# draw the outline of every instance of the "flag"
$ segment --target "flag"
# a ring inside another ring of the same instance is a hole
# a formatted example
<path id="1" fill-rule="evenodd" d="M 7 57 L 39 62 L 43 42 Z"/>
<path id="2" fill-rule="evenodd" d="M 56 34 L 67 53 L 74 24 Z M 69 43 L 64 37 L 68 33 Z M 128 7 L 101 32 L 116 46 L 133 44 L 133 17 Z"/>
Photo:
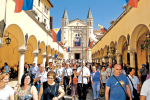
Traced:
<path id="1" fill-rule="evenodd" d="M 66 51 L 68 54 L 68 47 L 66 47 Z"/>
<path id="2" fill-rule="evenodd" d="M 56 54 L 55 53 L 54 58 L 57 58 L 58 54 Z"/>
<path id="3" fill-rule="evenodd" d="M 34 9 L 33 8 L 33 0 L 16 0 L 15 5 L 15 11 L 13 12 L 18 13 L 22 11 L 22 10 L 26 11 Z"/>
<path id="4" fill-rule="evenodd" d="M 70 52 L 70 47 L 68 47 L 68 52 Z"/>
<path id="5" fill-rule="evenodd" d="M 138 0 L 129 0 L 128 5 L 132 6 L 133 7 L 137 8 L 138 2 Z"/>
<path id="6" fill-rule="evenodd" d="M 80 47 L 81 45 L 81 37 L 75 37 L 75 42 L 74 40 L 75 46 L 76 47 Z"/>
<path id="7" fill-rule="evenodd" d="M 15 5 L 15 11 L 13 12 L 18 13 L 22 11 L 22 9 L 24 0 L 16 0 Z"/>
<path id="8" fill-rule="evenodd" d="M 128 5 L 129 0 L 125 0 Z"/>
<path id="9" fill-rule="evenodd" d="M 107 30 L 107 29 L 103 27 L 101 30 L 104 34 Z"/>
<path id="10" fill-rule="evenodd" d="M 94 42 L 94 40 L 92 39 L 89 40 L 91 41 L 89 47 L 90 48 L 91 48 Z"/>
<path id="11" fill-rule="evenodd" d="M 97 24 L 100 29 L 104 34 L 107 30 L 106 28 L 98 24 Z"/>
<path id="12" fill-rule="evenodd" d="M 27 11 L 28 10 L 32 10 L 33 8 L 33 0 L 24 0 L 22 10 Z"/>
<path id="13" fill-rule="evenodd" d="M 90 37 L 89 39 L 88 48 L 90 44 Z"/>
<path id="14" fill-rule="evenodd" d="M 84 49 L 87 51 L 89 48 Z"/>
<path id="15" fill-rule="evenodd" d="M 53 42 L 60 42 L 61 40 L 61 28 L 56 28 L 52 30 Z"/>

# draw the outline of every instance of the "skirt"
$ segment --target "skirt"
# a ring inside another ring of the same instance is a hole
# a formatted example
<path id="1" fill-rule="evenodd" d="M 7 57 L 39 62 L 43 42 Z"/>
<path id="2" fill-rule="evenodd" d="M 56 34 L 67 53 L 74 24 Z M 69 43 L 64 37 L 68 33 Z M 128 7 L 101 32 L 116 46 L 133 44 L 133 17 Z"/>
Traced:
<path id="1" fill-rule="evenodd" d="M 72 86 L 71 84 L 71 96 L 73 96 L 77 95 L 77 84 L 73 84 Z"/>

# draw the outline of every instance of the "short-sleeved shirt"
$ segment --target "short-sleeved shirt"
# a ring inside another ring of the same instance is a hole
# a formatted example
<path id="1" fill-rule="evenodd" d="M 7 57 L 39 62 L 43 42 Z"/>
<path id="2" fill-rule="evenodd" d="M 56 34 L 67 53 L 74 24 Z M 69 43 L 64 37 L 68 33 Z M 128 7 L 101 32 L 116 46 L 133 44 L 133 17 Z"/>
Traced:
<path id="1" fill-rule="evenodd" d="M 140 95 L 146 96 L 146 100 L 150 100 L 150 87 L 149 89 L 150 83 L 150 79 L 149 79 L 145 81 L 142 86 Z"/>
<path id="2" fill-rule="evenodd" d="M 112 76 L 107 79 L 106 86 L 109 87 L 110 87 L 110 100 L 125 100 L 126 98 L 126 96 L 122 88 L 123 86 L 124 90 L 126 91 L 126 85 L 130 85 L 129 84 L 128 80 L 126 76 L 121 74 L 120 76 L 115 76 L 119 81 L 122 85 L 122 87 L 121 87 L 117 80 Z"/>
<path id="3" fill-rule="evenodd" d="M 115 75 L 114 74 L 114 68 L 111 68 L 110 70 L 109 66 L 106 70 L 106 71 L 108 75 L 109 76 Z"/>
<path id="4" fill-rule="evenodd" d="M 100 72 L 98 71 L 94 73 L 94 72 L 91 73 L 91 77 L 93 82 L 100 82 Z"/>
<path id="5" fill-rule="evenodd" d="M 144 68 L 141 68 L 139 72 L 141 75 L 141 76 L 146 75 L 148 74 L 148 70 L 147 69 L 143 67 Z"/>
<path id="6" fill-rule="evenodd" d="M 62 75 L 64 68 L 62 67 L 60 68 L 58 68 L 58 70 L 59 76 L 63 76 Z"/>
<path id="7" fill-rule="evenodd" d="M 132 97 L 134 98 L 133 92 L 133 88 L 132 84 L 133 82 L 133 84 L 135 89 L 137 90 L 139 82 L 139 81 L 138 77 L 133 75 L 133 79 L 129 74 L 128 76 L 129 78 L 128 77 L 129 84 L 131 91 Z M 130 77 L 131 81 L 129 80 Z M 130 82 L 132 81 L 132 83 Z"/>
<path id="8" fill-rule="evenodd" d="M 6 73 L 9 73 L 9 69 L 8 65 L 7 65 L 3 68 L 6 69 Z"/>
<path id="9" fill-rule="evenodd" d="M 31 72 L 31 74 L 36 75 L 36 73 L 39 69 L 39 67 L 35 66 L 34 68 L 32 65 L 29 71 L 29 75 Z"/>
<path id="10" fill-rule="evenodd" d="M 102 82 L 105 83 L 106 83 L 107 77 L 108 75 L 106 71 L 102 72 L 101 70 L 100 75 L 101 73 Z"/>
<path id="11" fill-rule="evenodd" d="M 84 67 L 83 70 L 83 75 L 90 75 L 90 72 L 88 68 L 86 67 Z M 78 77 L 78 83 L 82 83 L 82 71 Z M 88 84 L 88 78 L 87 77 L 83 77 L 83 84 Z M 80 71 L 82 68 L 83 67 L 79 67 L 77 70 L 77 73 L 80 72 Z"/>
<path id="12" fill-rule="evenodd" d="M 72 69 L 70 68 L 64 68 L 63 72 L 64 74 L 64 76 L 71 76 L 72 74 Z"/>
<path id="13" fill-rule="evenodd" d="M 37 77 L 40 77 L 40 80 L 36 82 L 39 84 L 43 84 L 42 83 L 47 81 L 47 72 L 45 71 L 43 75 L 41 72 L 42 71 L 37 71 L 35 76 L 35 80 Z"/>
<path id="14" fill-rule="evenodd" d="M 10 86 L 6 85 L 1 91 L 0 89 L 0 100 L 9 100 L 9 97 L 13 95 L 14 95 L 14 91 L 13 90 Z"/>

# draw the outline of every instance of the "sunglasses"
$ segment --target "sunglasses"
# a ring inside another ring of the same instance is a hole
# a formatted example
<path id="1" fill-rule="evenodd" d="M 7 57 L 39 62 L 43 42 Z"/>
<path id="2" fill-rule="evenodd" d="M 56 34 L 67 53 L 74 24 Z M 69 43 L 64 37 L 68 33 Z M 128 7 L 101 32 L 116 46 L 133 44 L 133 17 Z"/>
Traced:
<path id="1" fill-rule="evenodd" d="M 72 70 L 76 70 L 78 69 L 74 69 Z"/>

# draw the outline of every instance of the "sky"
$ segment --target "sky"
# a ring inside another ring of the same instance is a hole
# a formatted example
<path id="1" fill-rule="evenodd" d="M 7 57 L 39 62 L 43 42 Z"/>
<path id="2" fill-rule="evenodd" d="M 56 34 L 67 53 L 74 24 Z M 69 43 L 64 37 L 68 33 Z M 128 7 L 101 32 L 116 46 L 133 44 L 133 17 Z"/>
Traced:
<path id="1" fill-rule="evenodd" d="M 93 17 L 93 24 L 94 29 L 98 29 L 97 23 L 105 27 L 106 28 L 108 28 L 112 25 L 109 22 L 112 20 L 116 20 L 122 13 L 125 10 L 121 7 L 125 4 L 125 0 L 50 0 L 54 7 L 50 9 L 50 16 L 54 17 L 53 18 L 53 28 L 61 28 L 62 26 L 62 18 L 65 8 L 66 7 L 69 19 L 69 21 L 76 19 L 78 15 L 79 20 L 80 19 L 86 21 L 87 16 L 89 8 L 90 7 Z"/>

